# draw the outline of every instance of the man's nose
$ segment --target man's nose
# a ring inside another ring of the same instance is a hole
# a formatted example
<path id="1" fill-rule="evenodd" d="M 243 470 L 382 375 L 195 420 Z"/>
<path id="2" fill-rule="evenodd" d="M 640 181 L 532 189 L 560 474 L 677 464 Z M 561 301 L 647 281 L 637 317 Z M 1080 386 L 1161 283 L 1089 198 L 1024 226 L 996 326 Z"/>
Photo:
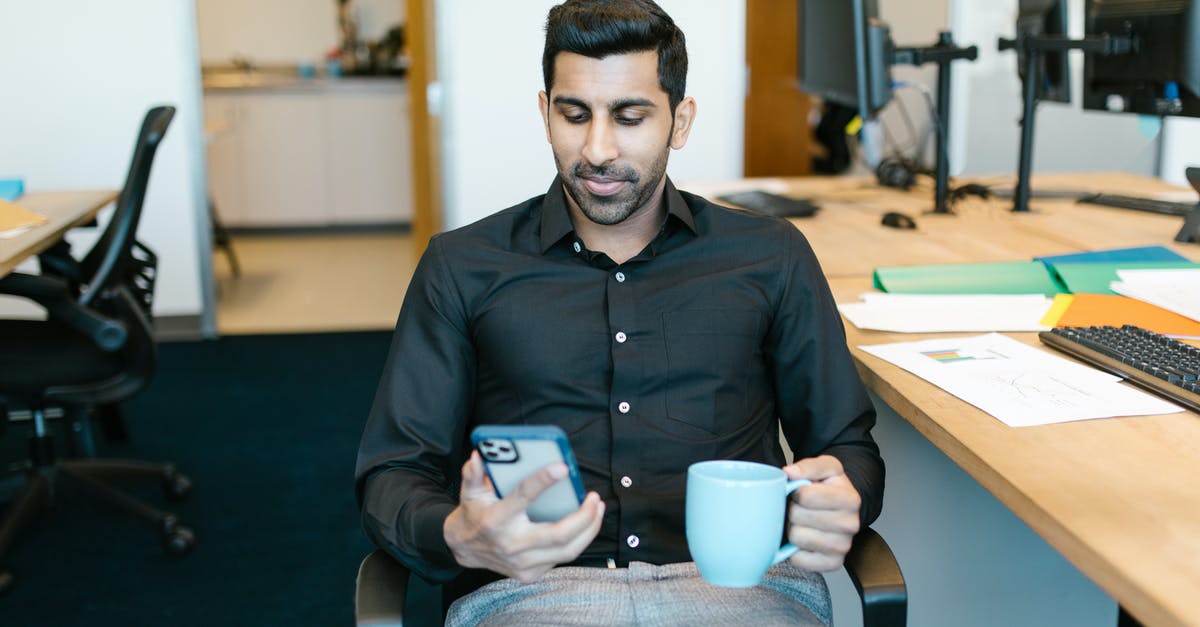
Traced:
<path id="1" fill-rule="evenodd" d="M 583 157 L 592 165 L 601 165 L 615 160 L 619 153 L 614 125 L 610 121 L 601 118 L 593 120 L 589 127 L 583 152 Z"/>

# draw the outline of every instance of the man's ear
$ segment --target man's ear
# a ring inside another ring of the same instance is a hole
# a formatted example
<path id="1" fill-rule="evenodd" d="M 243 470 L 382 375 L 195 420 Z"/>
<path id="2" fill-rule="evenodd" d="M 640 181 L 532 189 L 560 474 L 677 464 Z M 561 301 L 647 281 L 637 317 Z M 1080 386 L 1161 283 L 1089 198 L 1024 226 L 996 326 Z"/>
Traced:
<path id="1" fill-rule="evenodd" d="M 669 144 L 671 148 L 678 150 L 684 147 L 690 134 L 691 129 L 697 112 L 695 100 L 691 97 L 685 97 L 676 107 L 674 114 L 672 129 Z"/>
<path id="2" fill-rule="evenodd" d="M 551 142 L 551 137 L 549 119 L 549 105 L 548 94 L 544 91 L 539 91 L 538 96 L 539 110 L 543 119 L 547 142 Z"/>

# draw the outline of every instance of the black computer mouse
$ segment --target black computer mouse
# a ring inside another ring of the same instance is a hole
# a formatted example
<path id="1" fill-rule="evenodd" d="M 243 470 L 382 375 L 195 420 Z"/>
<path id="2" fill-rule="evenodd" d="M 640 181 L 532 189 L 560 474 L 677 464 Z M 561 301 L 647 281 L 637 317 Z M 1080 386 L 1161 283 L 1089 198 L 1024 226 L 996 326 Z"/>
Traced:
<path id="1" fill-rule="evenodd" d="M 913 218 L 906 214 L 892 211 L 885 213 L 882 217 L 881 223 L 883 226 L 900 229 L 915 229 L 917 225 Z"/>

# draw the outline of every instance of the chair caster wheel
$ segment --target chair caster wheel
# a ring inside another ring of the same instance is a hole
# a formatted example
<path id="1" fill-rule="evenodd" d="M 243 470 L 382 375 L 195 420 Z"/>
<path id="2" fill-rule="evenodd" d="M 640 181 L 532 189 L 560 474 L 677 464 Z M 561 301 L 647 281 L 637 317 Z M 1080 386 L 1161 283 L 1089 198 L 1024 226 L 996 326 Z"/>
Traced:
<path id="1" fill-rule="evenodd" d="M 189 477 L 171 468 L 164 474 L 161 487 L 165 498 L 169 501 L 176 502 L 183 500 L 190 494 L 192 487 L 192 483 Z"/>
<path id="2" fill-rule="evenodd" d="M 161 522 L 161 540 L 164 552 L 171 556 L 182 556 L 191 552 L 195 545 L 195 534 L 190 528 L 180 524 L 174 516 L 168 516 Z"/>

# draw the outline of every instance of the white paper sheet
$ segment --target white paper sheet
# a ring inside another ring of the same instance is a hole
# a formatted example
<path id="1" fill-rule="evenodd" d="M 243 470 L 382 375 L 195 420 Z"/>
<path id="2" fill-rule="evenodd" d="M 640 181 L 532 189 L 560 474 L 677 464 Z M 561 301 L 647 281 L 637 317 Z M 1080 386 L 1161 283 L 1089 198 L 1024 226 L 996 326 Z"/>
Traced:
<path id="1" fill-rule="evenodd" d="M 991 333 L 979 336 L 928 340 L 859 347 L 865 351 L 913 373 L 1014 427 L 1038 425 L 1107 417 L 1162 414 L 1183 411 L 1179 407 L 1124 384 L 1117 377 L 1053 355 L 1003 335 Z"/>
<path id="2" fill-rule="evenodd" d="M 861 295 L 863 302 L 839 304 L 837 309 L 855 326 L 862 329 L 909 333 L 1015 331 L 1040 331 L 1050 328 L 1039 323 L 1053 304 L 1053 299 L 1041 294 L 1017 295 L 931 295 L 872 293 L 865 293 Z"/>
<path id="3" fill-rule="evenodd" d="M 1155 270 L 1117 270 L 1120 281 L 1110 283 L 1110 289 L 1119 294 L 1138 299 L 1200 322 L 1200 269 L 1157 269 Z"/>

